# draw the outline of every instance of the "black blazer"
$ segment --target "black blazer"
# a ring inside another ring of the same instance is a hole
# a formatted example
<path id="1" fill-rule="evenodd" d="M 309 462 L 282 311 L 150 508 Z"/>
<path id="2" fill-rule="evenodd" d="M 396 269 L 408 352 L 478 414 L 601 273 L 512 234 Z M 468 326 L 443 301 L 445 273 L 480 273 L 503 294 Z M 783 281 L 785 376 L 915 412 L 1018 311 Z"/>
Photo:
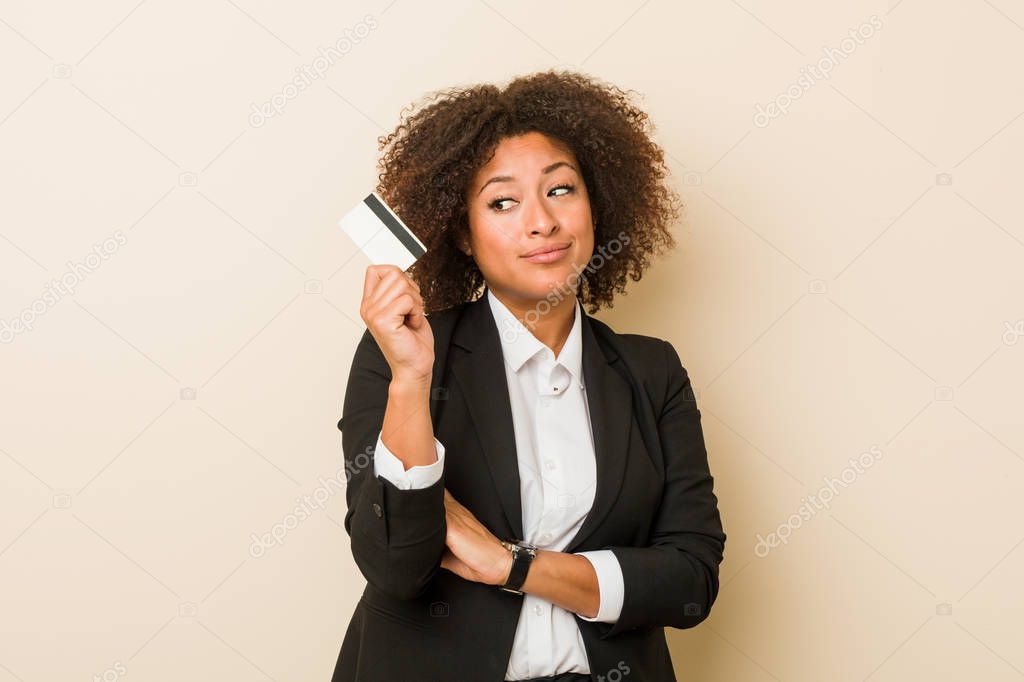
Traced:
<path id="1" fill-rule="evenodd" d="M 524 597 L 464 579 L 439 566 L 446 539 L 444 487 L 499 538 L 523 538 L 519 476 L 513 423 L 499 334 L 484 292 L 478 299 L 427 316 L 436 343 L 430 406 L 434 433 L 447 449 L 442 479 L 424 489 L 402 490 L 373 473 L 372 454 L 383 423 L 391 371 L 377 343 L 367 329 L 355 350 L 339 426 L 348 474 L 344 526 L 350 537 L 354 560 L 368 582 L 345 633 L 332 682 L 503 682 Z M 717 596 L 725 539 L 708 465 L 699 412 L 687 373 L 671 343 L 648 336 L 619 333 L 583 312 L 582 325 L 582 367 L 595 444 L 597 485 L 593 507 L 565 552 L 611 549 L 620 563 L 624 580 L 624 603 L 616 624 L 577 620 L 595 681 L 612 672 L 639 682 L 676 681 L 663 627 L 690 628 L 705 620 Z"/>

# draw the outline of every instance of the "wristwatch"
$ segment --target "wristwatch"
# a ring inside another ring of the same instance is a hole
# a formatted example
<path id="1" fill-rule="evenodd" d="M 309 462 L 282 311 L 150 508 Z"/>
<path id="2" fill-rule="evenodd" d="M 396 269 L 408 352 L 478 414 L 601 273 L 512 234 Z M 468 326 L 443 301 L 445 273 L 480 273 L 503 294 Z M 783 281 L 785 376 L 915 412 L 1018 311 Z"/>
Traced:
<path id="1" fill-rule="evenodd" d="M 520 589 L 525 581 L 527 576 L 530 564 L 536 555 L 537 547 L 516 539 L 508 541 L 502 540 L 501 544 L 513 554 L 513 562 L 509 575 L 504 584 L 498 587 L 502 590 L 516 594 L 524 594 Z"/>

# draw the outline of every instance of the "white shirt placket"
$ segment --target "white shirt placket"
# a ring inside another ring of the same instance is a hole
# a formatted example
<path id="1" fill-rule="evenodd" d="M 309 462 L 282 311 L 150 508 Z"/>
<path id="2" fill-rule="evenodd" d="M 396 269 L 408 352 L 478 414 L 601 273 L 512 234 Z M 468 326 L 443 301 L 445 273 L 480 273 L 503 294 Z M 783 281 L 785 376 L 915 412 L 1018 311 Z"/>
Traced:
<path id="1" fill-rule="evenodd" d="M 565 451 L 564 439 L 560 435 L 562 429 L 555 425 L 563 418 L 564 402 L 559 399 L 565 392 L 571 380 L 571 374 L 563 367 L 554 363 L 551 351 L 545 350 L 535 358 L 536 394 L 532 397 L 536 401 L 535 418 L 536 449 L 534 474 L 543 502 L 531 520 L 532 526 L 525 530 L 529 541 L 544 549 L 550 549 L 559 540 L 554 531 L 560 524 L 558 501 L 564 490 L 564 467 L 559 465 L 558 456 Z M 544 600 L 527 594 L 529 621 L 528 639 L 531 658 L 536 655 L 541 660 L 552 660 L 556 643 L 553 606 Z"/>

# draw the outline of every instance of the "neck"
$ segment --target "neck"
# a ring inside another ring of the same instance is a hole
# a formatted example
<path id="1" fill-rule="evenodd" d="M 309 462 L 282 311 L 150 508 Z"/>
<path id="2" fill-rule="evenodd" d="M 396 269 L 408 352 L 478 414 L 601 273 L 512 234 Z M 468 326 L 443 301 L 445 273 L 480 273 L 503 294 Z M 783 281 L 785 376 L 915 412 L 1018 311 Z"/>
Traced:
<path id="1" fill-rule="evenodd" d="M 545 298 L 540 300 L 524 299 L 513 296 L 492 287 L 488 287 L 492 293 L 537 339 L 551 350 L 557 358 L 566 341 L 575 321 L 576 298 L 572 296 L 565 296 L 553 302 Z"/>

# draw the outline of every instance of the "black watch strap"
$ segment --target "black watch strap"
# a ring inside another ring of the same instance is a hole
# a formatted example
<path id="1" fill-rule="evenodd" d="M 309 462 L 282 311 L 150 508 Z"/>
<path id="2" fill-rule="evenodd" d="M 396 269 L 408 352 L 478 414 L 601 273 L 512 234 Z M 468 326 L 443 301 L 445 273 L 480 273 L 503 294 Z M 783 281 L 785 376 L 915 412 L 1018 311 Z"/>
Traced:
<path id="1" fill-rule="evenodd" d="M 536 547 L 515 541 L 502 541 L 502 545 L 511 551 L 513 556 L 512 566 L 508 577 L 505 583 L 499 587 L 503 590 L 517 594 L 524 594 L 520 589 L 526 580 L 531 562 L 536 555 Z"/>

